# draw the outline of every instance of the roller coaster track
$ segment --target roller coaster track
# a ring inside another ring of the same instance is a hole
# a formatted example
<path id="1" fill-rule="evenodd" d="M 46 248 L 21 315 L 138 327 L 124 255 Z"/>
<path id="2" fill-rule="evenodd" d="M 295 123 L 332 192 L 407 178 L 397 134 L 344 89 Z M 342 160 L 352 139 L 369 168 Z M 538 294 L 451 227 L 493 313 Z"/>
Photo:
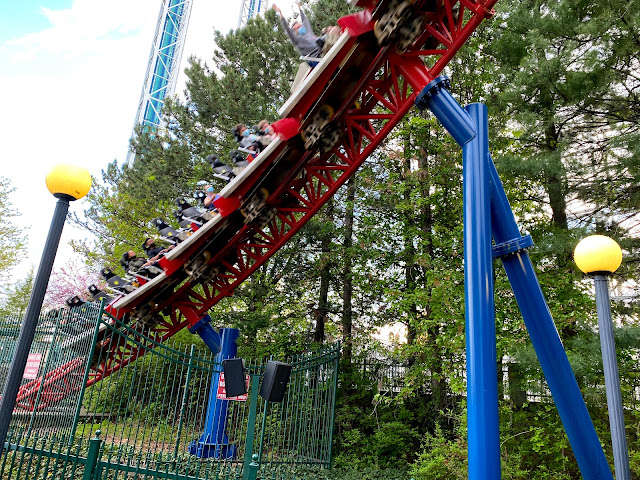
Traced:
<path id="1" fill-rule="evenodd" d="M 423 88 L 438 76 L 483 20 L 492 16 L 495 0 L 417 0 L 408 4 L 413 18 L 420 18 L 420 30 L 411 44 L 400 51 L 393 38 L 379 46 L 379 29 L 376 24 L 397 1 L 360 0 L 356 4 L 364 10 L 339 20 L 339 24 L 348 35 L 343 40 L 341 51 L 324 70 L 320 69 L 303 96 L 281 109 L 283 119 L 273 124 L 281 139 L 270 150 L 270 160 L 246 175 L 243 185 L 216 203 L 221 213 L 192 246 L 160 261 L 167 275 L 136 295 L 116 300 L 106 308 L 109 314 L 124 321 L 131 320 L 125 336 L 105 335 L 97 346 L 87 385 L 97 382 L 132 362 L 182 329 L 196 325 L 216 303 L 228 296 L 298 232 L 358 169 L 409 111 Z M 329 148 L 305 148 L 304 132 L 324 105 L 331 105 L 330 128 L 338 132 Z M 241 213 L 250 198 L 264 188 L 268 191 L 263 208 L 272 213 L 258 221 L 248 223 Z M 43 382 L 50 389 L 60 389 L 65 377 L 83 366 L 72 364 L 50 374 Z M 33 385 L 27 389 L 25 384 L 18 397 L 20 405 L 33 405 Z M 198 258 L 204 258 L 204 264 L 195 276 L 188 267 Z M 53 392 L 49 397 L 54 401 L 61 396 Z"/>

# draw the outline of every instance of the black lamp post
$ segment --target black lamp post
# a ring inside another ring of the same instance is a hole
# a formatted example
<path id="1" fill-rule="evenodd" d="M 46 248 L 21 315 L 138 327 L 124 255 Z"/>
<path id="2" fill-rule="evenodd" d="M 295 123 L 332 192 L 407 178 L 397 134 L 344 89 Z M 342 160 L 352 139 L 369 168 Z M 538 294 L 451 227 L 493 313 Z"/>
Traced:
<path id="1" fill-rule="evenodd" d="M 592 276 L 594 280 L 600 339 L 602 354 L 606 393 L 614 459 L 615 475 L 617 480 L 630 480 L 630 464 L 626 438 L 621 390 L 613 332 L 608 284 L 608 275 L 616 271 L 622 260 L 622 253 L 619 245 L 611 238 L 601 235 L 592 235 L 581 240 L 575 248 L 574 257 L 577 265 L 583 272 Z"/>
<path id="2" fill-rule="evenodd" d="M 50 228 L 34 283 L 33 289 L 17 343 L 16 352 L 11 364 L 0 403 L 0 451 L 4 446 L 10 422 L 29 353 L 43 302 L 70 202 L 84 197 L 88 192 L 91 186 L 91 176 L 85 168 L 66 165 L 58 165 L 51 170 L 46 178 L 47 189 L 58 199 L 55 209 Z"/>

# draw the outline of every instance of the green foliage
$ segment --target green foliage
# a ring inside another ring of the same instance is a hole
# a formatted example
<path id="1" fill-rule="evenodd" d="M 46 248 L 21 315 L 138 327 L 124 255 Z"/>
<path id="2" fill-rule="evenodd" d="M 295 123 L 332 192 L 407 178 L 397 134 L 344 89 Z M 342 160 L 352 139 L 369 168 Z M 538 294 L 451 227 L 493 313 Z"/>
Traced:
<path id="1" fill-rule="evenodd" d="M 630 106 L 637 102 L 637 90 L 628 86 L 635 83 L 634 67 L 639 60 L 638 37 L 640 14 L 622 1 L 611 2 L 604 9 L 601 3 L 591 0 L 557 2 L 519 1 L 501 1 L 496 19 L 492 24 L 493 35 L 485 51 L 494 60 L 497 68 L 490 107 L 497 116 L 507 114 L 509 121 L 499 134 L 511 144 L 494 156 L 500 170 L 510 182 L 515 181 L 527 187 L 528 192 L 519 194 L 534 200 L 539 209 L 534 221 L 541 227 L 534 239 L 553 247 L 547 254 L 549 258 L 554 258 L 560 268 L 564 268 L 576 243 L 565 231 L 579 224 L 604 231 L 605 226 L 614 237 L 621 238 L 630 248 L 637 248 L 635 236 L 626 231 L 629 224 L 629 206 L 635 205 L 638 120 L 637 115 L 628 115 Z M 577 216 L 571 213 L 572 200 L 577 197 L 582 199 Z M 608 218 L 607 226 L 600 220 L 603 216 Z M 549 221 L 557 228 L 548 230 Z"/>
<path id="2" fill-rule="evenodd" d="M 351 468 L 333 468 L 329 471 L 300 471 L 300 475 L 295 477 L 307 480 L 401 480 L 409 480 L 410 476 L 407 467 L 383 469 L 373 466 L 366 465 L 356 469 Z"/>
<path id="3" fill-rule="evenodd" d="M 577 465 L 573 456 L 563 427 L 558 414 L 554 406 L 549 404 L 532 405 L 522 410 L 516 411 L 503 407 L 501 414 L 501 453 L 504 474 L 512 476 L 507 478 L 523 478 L 565 479 L 576 478 L 577 470 Z"/>
<path id="4" fill-rule="evenodd" d="M 440 480 L 463 479 L 467 478 L 467 446 L 462 431 L 460 437 L 451 439 L 446 436 L 438 426 L 433 434 L 427 434 L 423 443 L 423 451 L 411 468 L 410 472 L 414 480 Z"/>
<path id="5" fill-rule="evenodd" d="M 10 199 L 10 195 L 14 190 L 9 179 L 0 176 L 0 279 L 7 274 L 10 269 L 19 262 L 20 257 L 25 248 L 24 241 L 24 232 L 11 222 L 20 215 L 13 206 Z"/>
<path id="6" fill-rule="evenodd" d="M 315 0 L 311 6 L 311 10 L 305 10 L 314 28 L 314 32 L 319 34 L 322 28 L 331 25 L 335 25 L 337 19 L 355 11 L 354 7 L 348 2 L 341 0 Z M 304 9 L 310 2 L 304 0 L 301 4 Z"/>
<path id="7" fill-rule="evenodd" d="M 351 469 L 358 470 L 373 466 L 383 469 L 394 469 L 401 468 L 409 464 L 419 443 L 419 435 L 416 429 L 410 427 L 404 423 L 396 421 L 380 423 L 372 435 L 368 435 L 357 429 L 346 431 L 341 435 L 339 452 L 335 458 L 336 466 Z"/>

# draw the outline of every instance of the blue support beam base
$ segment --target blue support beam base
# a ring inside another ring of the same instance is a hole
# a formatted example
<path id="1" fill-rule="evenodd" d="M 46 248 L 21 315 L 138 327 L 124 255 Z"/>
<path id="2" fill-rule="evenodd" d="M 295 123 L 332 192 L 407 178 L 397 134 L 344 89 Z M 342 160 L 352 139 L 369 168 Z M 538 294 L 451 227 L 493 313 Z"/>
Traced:
<path id="1" fill-rule="evenodd" d="M 237 452 L 237 446 L 230 442 L 226 431 L 227 423 L 227 413 L 229 400 L 218 399 L 217 395 L 223 360 L 235 358 L 237 354 L 237 340 L 239 336 L 239 330 L 232 328 L 222 328 L 220 332 L 221 348 L 215 359 L 216 369 L 212 374 L 204 432 L 198 441 L 193 441 L 189 446 L 189 453 L 199 458 L 213 458 L 227 460 L 235 459 Z"/>

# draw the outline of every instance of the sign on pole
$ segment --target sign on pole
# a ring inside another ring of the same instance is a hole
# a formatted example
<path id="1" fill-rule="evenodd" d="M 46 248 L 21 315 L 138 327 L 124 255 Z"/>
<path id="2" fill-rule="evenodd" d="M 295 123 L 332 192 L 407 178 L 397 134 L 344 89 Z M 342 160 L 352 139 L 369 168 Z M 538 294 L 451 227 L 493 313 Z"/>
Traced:
<path id="1" fill-rule="evenodd" d="M 226 397 L 226 393 L 224 372 L 221 372 L 219 378 L 218 387 L 217 391 L 216 398 L 222 400 L 247 401 L 248 397 L 248 393 L 234 397 Z M 250 379 L 250 375 L 246 374 L 245 380 L 248 392 L 248 390 Z"/>
<path id="2" fill-rule="evenodd" d="M 42 357 L 42 353 L 30 353 L 28 356 L 26 365 L 24 370 L 23 379 L 38 379 L 38 372 Z"/>

